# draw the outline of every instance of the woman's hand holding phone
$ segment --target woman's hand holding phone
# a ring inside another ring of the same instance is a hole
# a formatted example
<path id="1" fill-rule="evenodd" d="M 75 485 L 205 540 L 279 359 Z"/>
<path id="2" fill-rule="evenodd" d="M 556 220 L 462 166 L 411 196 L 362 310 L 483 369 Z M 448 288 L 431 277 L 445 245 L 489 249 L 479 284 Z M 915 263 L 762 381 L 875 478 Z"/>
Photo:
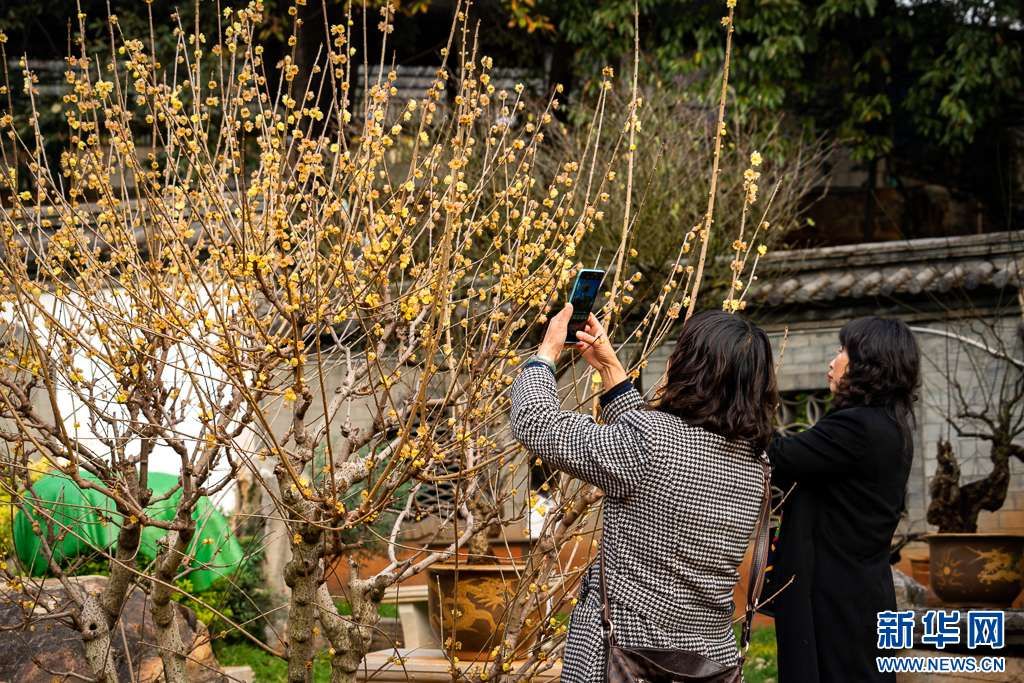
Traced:
<path id="1" fill-rule="evenodd" d="M 547 359 L 556 363 L 565 345 L 568 323 L 572 313 L 572 303 L 566 303 L 561 311 L 549 320 L 545 335 L 538 348 L 537 355 Z"/>
<path id="2" fill-rule="evenodd" d="M 604 387 L 608 388 L 617 384 L 626 378 L 627 374 L 619 361 L 603 327 L 595 315 L 590 313 L 583 329 L 576 332 L 578 341 L 574 346 L 588 364 L 600 373 Z M 567 303 L 560 312 L 550 319 L 544 338 L 538 348 L 538 355 L 555 362 L 565 347 L 566 332 L 573 305 Z"/>
<path id="3" fill-rule="evenodd" d="M 602 325 L 594 314 L 590 313 L 584 328 L 576 333 L 578 340 L 576 347 L 588 364 L 600 373 L 604 387 L 609 388 L 626 379 L 627 375 L 616 355 L 613 347 Z"/>

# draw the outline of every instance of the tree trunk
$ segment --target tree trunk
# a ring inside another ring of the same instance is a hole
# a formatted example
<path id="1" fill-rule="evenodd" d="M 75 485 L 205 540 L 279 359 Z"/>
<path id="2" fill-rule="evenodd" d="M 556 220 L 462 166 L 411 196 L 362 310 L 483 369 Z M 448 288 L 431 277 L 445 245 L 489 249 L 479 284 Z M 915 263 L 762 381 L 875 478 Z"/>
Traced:
<path id="1" fill-rule="evenodd" d="M 108 623 L 107 614 L 97 596 L 88 594 L 83 589 L 84 597 L 82 607 L 76 621 L 82 636 L 86 659 L 96 679 L 105 683 L 117 683 L 118 679 L 112 656 L 111 629 Z"/>
<path id="2" fill-rule="evenodd" d="M 141 538 L 141 526 L 129 520 L 125 510 L 118 508 L 123 517 L 123 523 L 118 535 L 115 556 L 116 561 L 110 563 L 110 574 L 104 590 L 97 596 L 89 595 L 83 589 L 84 598 L 78 621 L 87 659 L 93 672 L 100 680 L 115 681 L 117 676 L 112 657 L 111 632 L 119 618 L 129 591 L 133 584 L 133 566 Z M 148 503 L 148 495 L 143 501 Z"/>
<path id="3" fill-rule="evenodd" d="M 1014 447 L 1009 441 L 1009 437 L 995 437 L 991 445 L 990 455 L 992 470 L 986 477 L 965 485 L 959 485 L 960 469 L 950 443 L 942 439 L 938 444 L 937 459 L 938 468 L 930 486 L 931 501 L 927 513 L 927 522 L 938 526 L 941 533 L 973 533 L 977 531 L 978 517 L 981 510 L 995 511 L 1001 508 L 1007 495 L 1010 476 L 1009 459 L 1014 453 Z"/>
<path id="4" fill-rule="evenodd" d="M 292 557 L 285 567 L 285 582 L 291 590 L 287 628 L 288 676 L 289 683 L 305 683 L 311 681 L 317 619 L 316 608 L 316 593 L 322 581 L 321 552 L 320 539 L 323 531 L 311 524 L 301 524 L 302 530 L 294 535 L 297 542 L 292 544 Z M 306 504 L 304 512 L 311 512 L 312 505 Z"/>
<path id="5" fill-rule="evenodd" d="M 372 629 L 380 620 L 378 609 L 380 591 L 372 580 L 359 579 L 354 573 L 349 582 L 352 612 L 348 619 L 344 619 L 339 616 L 325 584 L 321 584 L 316 594 L 317 607 L 324 632 L 332 647 L 332 683 L 354 683 L 363 660 L 368 651 L 372 637 Z"/>
<path id="6" fill-rule="evenodd" d="M 193 530 L 189 529 L 179 532 L 170 532 L 167 547 L 158 558 L 156 565 L 156 579 L 153 583 L 152 599 L 153 605 L 151 610 L 164 671 L 164 683 L 188 683 L 186 669 L 188 649 L 182 640 L 178 618 L 178 612 L 171 598 L 174 592 L 173 581 L 193 535 Z"/>

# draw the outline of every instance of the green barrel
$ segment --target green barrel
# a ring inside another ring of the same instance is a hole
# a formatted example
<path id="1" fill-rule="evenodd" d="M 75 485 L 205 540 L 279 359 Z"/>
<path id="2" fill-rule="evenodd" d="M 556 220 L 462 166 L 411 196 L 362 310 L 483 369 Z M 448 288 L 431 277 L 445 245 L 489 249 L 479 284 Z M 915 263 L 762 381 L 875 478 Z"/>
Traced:
<path id="1" fill-rule="evenodd" d="M 48 568 L 40 536 L 45 535 L 54 553 L 54 560 L 61 566 L 79 556 L 101 550 L 113 553 L 122 519 L 109 498 L 91 489 L 82 489 L 60 472 L 55 472 L 42 477 L 21 495 L 32 509 L 31 518 L 18 509 L 13 522 L 13 539 L 17 557 L 32 576 L 46 575 Z M 187 576 L 196 591 L 207 590 L 218 577 L 232 575 L 243 563 L 243 551 L 223 515 L 207 497 L 201 497 L 191 515 L 197 523 L 196 533 L 187 551 L 190 558 L 181 568 L 190 570 Z M 161 501 L 178 483 L 177 475 L 150 472 L 147 480 L 156 501 L 145 509 L 148 515 L 163 522 L 172 520 L 182 493 L 180 487 Z M 159 547 L 157 542 L 168 532 L 154 527 L 145 527 L 142 533 L 139 554 L 146 562 L 155 559 Z M 90 473 L 82 472 L 82 479 L 97 481 Z M 46 509 L 47 515 L 40 514 L 39 509 Z"/>

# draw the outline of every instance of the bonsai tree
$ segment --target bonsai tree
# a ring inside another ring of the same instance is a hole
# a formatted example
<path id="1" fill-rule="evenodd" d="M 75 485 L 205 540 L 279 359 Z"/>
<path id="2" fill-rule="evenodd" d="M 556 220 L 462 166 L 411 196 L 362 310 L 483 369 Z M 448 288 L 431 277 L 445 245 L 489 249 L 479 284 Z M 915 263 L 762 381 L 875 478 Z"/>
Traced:
<path id="1" fill-rule="evenodd" d="M 1024 432 L 1024 364 L 1019 358 L 1024 345 L 1024 323 L 1018 321 L 1008 328 L 997 319 L 984 319 L 976 315 L 968 320 L 975 333 L 968 336 L 955 335 L 955 342 L 967 342 L 962 359 L 968 370 L 948 358 L 944 372 L 949 390 L 950 405 L 947 421 L 957 436 L 977 439 L 987 446 L 991 468 L 986 475 L 969 483 L 962 483 L 960 463 L 950 440 L 946 438 L 937 441 L 937 470 L 929 485 L 930 501 L 927 512 L 927 523 L 938 526 L 940 532 L 976 532 L 980 511 L 996 512 L 1004 505 L 1010 481 L 1010 463 L 1014 458 L 1024 462 L 1024 448 L 1016 442 Z"/>

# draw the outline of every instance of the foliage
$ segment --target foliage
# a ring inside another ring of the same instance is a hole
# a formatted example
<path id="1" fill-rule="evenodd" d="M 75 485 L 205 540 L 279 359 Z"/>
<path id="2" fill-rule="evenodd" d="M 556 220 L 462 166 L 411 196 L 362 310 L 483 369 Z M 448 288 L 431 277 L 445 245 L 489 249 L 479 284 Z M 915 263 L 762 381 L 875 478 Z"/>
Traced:
<path id="1" fill-rule="evenodd" d="M 228 642 L 214 640 L 212 644 L 218 662 L 223 666 L 248 666 L 252 668 L 254 676 L 254 683 L 278 683 L 287 679 L 287 664 L 285 660 L 268 653 L 264 650 L 246 641 Z M 324 652 L 313 660 L 312 683 L 326 683 L 331 680 L 329 656 Z"/>
<path id="2" fill-rule="evenodd" d="M 259 549 L 247 553 L 245 559 L 238 569 L 229 576 L 219 578 L 205 591 L 194 591 L 188 578 L 178 580 L 183 592 L 175 597 L 194 611 L 198 619 L 207 625 L 212 638 L 233 642 L 245 639 L 234 625 L 239 624 L 258 637 L 265 637 L 264 630 L 267 614 L 273 604 L 272 595 L 266 587 L 266 579 L 262 571 L 263 550 Z M 250 539 L 249 546 L 254 546 Z"/>
<path id="3" fill-rule="evenodd" d="M 0 559 L 9 557 L 13 549 L 11 532 L 13 515 L 13 506 L 10 499 L 10 494 L 4 492 L 0 492 Z"/>
<path id="4" fill-rule="evenodd" d="M 4 465 L 10 461 L 9 457 L 0 456 L 0 511 L 0 561 L 4 561 L 7 557 L 15 557 L 14 530 L 14 523 L 15 515 L 19 508 L 17 504 L 17 496 L 19 476 L 10 468 Z M 35 482 L 51 470 L 44 464 L 35 466 L 28 474 L 29 482 Z"/>
<path id="5" fill-rule="evenodd" d="M 908 135 L 960 152 L 983 131 L 1002 120 L 1021 86 L 1024 10 L 1013 0 L 910 0 L 777 0 L 740 4 L 736 43 L 742 57 L 733 63 L 737 112 L 787 110 L 812 117 L 819 127 L 832 130 L 864 160 L 888 155 Z M 505 0 L 501 5 L 509 26 L 569 43 L 576 51 L 574 71 L 589 79 L 607 64 L 622 66 L 633 45 L 633 0 L 607 0 L 597 4 L 584 0 Z M 719 20 L 723 9 L 716 4 L 667 0 L 639 0 L 642 49 L 653 73 L 667 78 L 684 74 L 696 94 L 708 94 L 723 57 Z M 0 30 L 27 36 L 47 25 L 48 17 L 70 14 L 72 2 L 13 3 L 0 20 Z M 148 33 L 147 14 L 126 6 L 118 11 L 122 23 L 131 34 Z M 106 34 L 102 2 L 82 2 L 90 22 L 89 31 L 97 39 Z M 401 11 L 419 17 L 431 6 L 429 0 L 397 3 Z M 157 21 L 155 34 L 165 53 L 175 44 L 166 24 Z M 60 30 L 44 30 L 35 37 L 54 48 L 65 40 Z M 155 16 L 169 15 L 172 4 L 158 0 L 151 5 Z M 287 40 L 287 27 L 278 26 L 260 38 Z M 187 4 L 177 9 L 186 27 L 194 18 L 194 10 Z"/>
<path id="6" fill-rule="evenodd" d="M 1014 198 L 1020 191 L 1020 179 L 1014 175 L 1024 67 L 1024 12 L 1014 0 L 772 0 L 739 3 L 730 119 L 784 113 L 848 149 L 869 174 L 868 187 L 919 181 L 944 185 L 980 201 L 993 221 L 1012 227 L 1021 215 Z M 534 3 L 498 3 L 511 25 L 527 28 L 511 39 L 502 31 L 487 31 L 482 40 L 501 35 L 505 54 L 523 54 L 517 63 L 540 70 L 542 62 L 549 81 L 567 84 L 574 98 L 599 86 L 598 72 L 605 64 L 622 70 L 633 46 L 633 0 L 539 0 Z M 685 98 L 717 99 L 715 84 L 724 57 L 720 28 L 722 3 L 667 0 L 640 0 L 640 37 L 646 80 L 679 81 L 687 90 Z M 428 0 L 414 3 L 423 11 Z"/>
<path id="7" fill-rule="evenodd" d="M 383 603 L 378 606 L 378 613 L 383 618 L 398 618 L 399 614 L 397 604 L 393 603 Z M 340 598 L 335 598 L 334 602 L 340 615 L 349 616 L 352 614 L 352 607 L 348 602 Z"/>
<path id="8" fill-rule="evenodd" d="M 1011 0 L 962 0 L 897 2 L 890 0 L 775 0 L 740 4 L 738 17 L 735 92 L 739 112 L 788 110 L 812 116 L 819 127 L 836 131 L 841 142 L 853 146 L 856 158 L 864 160 L 886 156 L 900 140 L 922 139 L 960 153 L 986 128 L 1001 121 L 1022 84 L 1022 5 Z M 690 75 L 700 93 L 722 59 L 721 41 L 715 27 L 722 8 L 714 4 L 660 0 L 641 0 L 641 35 L 652 66 L 662 72 Z M 578 49 L 581 71 L 587 73 L 629 51 L 632 41 L 632 0 L 614 0 L 597 5 L 581 0 L 555 3 L 558 31 Z"/>
<path id="9" fill-rule="evenodd" d="M 775 631 L 774 626 L 765 626 L 752 629 L 750 647 L 746 654 L 746 661 L 744 667 L 744 680 L 748 683 L 774 683 L 778 681 L 777 654 Z M 739 636 L 738 627 L 734 632 L 738 642 Z"/>

